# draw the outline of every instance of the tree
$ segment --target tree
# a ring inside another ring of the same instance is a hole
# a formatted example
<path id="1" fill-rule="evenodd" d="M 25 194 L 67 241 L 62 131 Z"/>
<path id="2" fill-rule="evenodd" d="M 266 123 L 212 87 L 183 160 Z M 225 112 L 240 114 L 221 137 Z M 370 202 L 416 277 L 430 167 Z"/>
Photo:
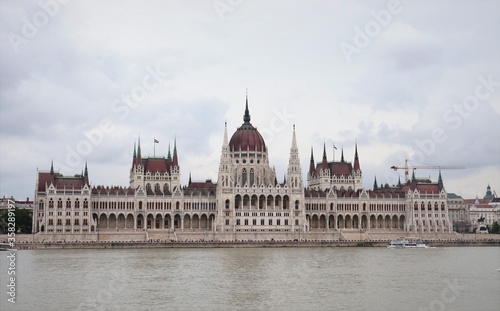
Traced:
<path id="1" fill-rule="evenodd" d="M 496 221 L 492 224 L 490 233 L 492 233 L 496 234 L 500 233 L 500 226 L 498 222 Z"/>
<path id="2" fill-rule="evenodd" d="M 14 210 L 10 209 L 11 210 L 6 210 L 0 214 L 0 232 L 7 235 L 9 226 L 9 212 L 14 212 L 15 218 L 15 223 L 16 233 L 32 233 L 32 214 L 29 210 L 25 209 L 21 209 L 15 208 Z"/>

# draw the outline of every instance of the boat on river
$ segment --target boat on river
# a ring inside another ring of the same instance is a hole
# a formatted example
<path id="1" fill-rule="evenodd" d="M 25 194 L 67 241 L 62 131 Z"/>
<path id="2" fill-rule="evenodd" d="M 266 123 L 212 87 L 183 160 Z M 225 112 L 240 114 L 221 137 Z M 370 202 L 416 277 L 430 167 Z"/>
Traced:
<path id="1" fill-rule="evenodd" d="M 409 241 L 408 239 L 404 238 L 399 238 L 395 240 L 392 240 L 388 246 L 386 247 L 391 248 L 428 248 L 428 246 L 424 243 L 420 241 Z"/>

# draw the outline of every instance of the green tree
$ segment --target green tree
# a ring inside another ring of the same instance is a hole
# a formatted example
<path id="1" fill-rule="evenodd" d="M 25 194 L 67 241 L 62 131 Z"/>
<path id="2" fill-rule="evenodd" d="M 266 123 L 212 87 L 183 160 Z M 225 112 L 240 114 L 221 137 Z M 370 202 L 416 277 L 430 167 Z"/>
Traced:
<path id="1" fill-rule="evenodd" d="M 8 228 L 9 220 L 8 222 L 9 215 L 9 211 L 14 212 L 15 216 L 15 223 L 16 233 L 32 233 L 32 214 L 29 210 L 25 209 L 20 209 L 16 208 L 13 210 L 7 210 L 3 211 L 0 215 L 0 233 L 4 234 L 8 233 Z"/>
<path id="2" fill-rule="evenodd" d="M 496 234 L 500 233 L 500 226 L 498 222 L 496 221 L 492 224 L 490 233 L 492 233 Z"/>

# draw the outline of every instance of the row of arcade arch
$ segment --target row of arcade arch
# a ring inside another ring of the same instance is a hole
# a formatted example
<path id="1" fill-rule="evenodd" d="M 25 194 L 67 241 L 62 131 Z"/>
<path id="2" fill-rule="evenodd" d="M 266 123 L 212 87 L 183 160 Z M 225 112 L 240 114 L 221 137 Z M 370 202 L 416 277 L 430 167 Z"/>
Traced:
<path id="1" fill-rule="evenodd" d="M 350 215 L 351 214 L 337 216 L 331 215 L 327 217 L 325 214 L 314 214 L 312 215 L 306 215 L 306 220 L 309 228 L 312 229 L 396 229 L 405 230 L 406 226 L 405 224 L 406 220 L 405 215 L 377 215 L 379 216 L 372 215 L 369 217 L 366 215 L 361 215 L 361 218 L 358 214 Z"/>
<path id="2" fill-rule="evenodd" d="M 95 212 L 93 218 L 99 229 L 178 229 L 182 230 L 187 229 L 192 229 L 211 230 L 215 220 L 215 213 L 188 214 L 182 216 L 179 214 L 159 214 L 153 215 L 152 213 L 135 215 L 131 213 L 125 214 L 120 212 L 117 216 L 113 213 L 107 214 L 103 213 L 98 216 Z"/>

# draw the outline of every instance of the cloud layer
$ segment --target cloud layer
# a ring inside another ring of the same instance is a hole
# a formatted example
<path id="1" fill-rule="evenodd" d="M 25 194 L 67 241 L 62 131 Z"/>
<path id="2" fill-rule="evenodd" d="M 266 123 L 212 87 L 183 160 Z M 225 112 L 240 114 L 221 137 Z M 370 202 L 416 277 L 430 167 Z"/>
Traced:
<path id="1" fill-rule="evenodd" d="M 357 142 L 366 188 L 371 187 L 375 174 L 379 183 L 394 183 L 404 173 L 395 174 L 388 167 L 403 164 L 406 157 L 421 163 L 440 165 L 464 165 L 466 170 L 442 171 L 446 189 L 466 197 L 482 196 L 488 183 L 500 192 L 500 45 L 499 2 L 405 1 L 348 2 L 342 1 L 213 1 L 184 2 L 178 1 L 71 1 L 67 3 L 46 0 L 41 2 L 25 1 L 0 1 L 0 195 L 32 198 L 37 169 L 48 170 L 52 159 L 61 171 L 68 174 L 80 173 L 86 160 L 93 184 L 127 185 L 134 141 L 140 136 L 143 153 L 153 155 L 153 138 L 157 138 L 156 155 L 165 155 L 177 140 L 183 183 L 191 172 L 194 179 L 216 178 L 225 121 L 230 136 L 242 122 L 246 88 L 248 88 L 252 123 L 264 132 L 272 163 L 281 177 L 286 171 L 292 132 L 292 123 L 296 125 L 303 172 L 307 172 L 310 148 L 314 148 L 316 160 L 320 157 L 325 142 L 329 159 L 333 157 L 333 144 L 344 147 L 346 159 L 352 160 Z M 438 171 L 417 171 L 417 175 L 437 177 Z M 346 57 L 342 44 L 351 46 L 357 51 Z M 69 160 L 73 151 L 79 156 Z"/>

